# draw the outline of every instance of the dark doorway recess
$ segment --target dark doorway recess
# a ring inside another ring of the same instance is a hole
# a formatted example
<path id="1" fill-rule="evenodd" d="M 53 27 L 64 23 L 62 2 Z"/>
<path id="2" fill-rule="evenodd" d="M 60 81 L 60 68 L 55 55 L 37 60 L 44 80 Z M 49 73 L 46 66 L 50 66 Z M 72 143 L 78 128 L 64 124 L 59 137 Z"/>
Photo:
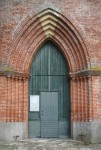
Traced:
<path id="1" fill-rule="evenodd" d="M 52 42 L 48 41 L 40 48 L 36 55 L 33 59 L 30 71 L 31 76 L 29 80 L 29 110 L 28 125 L 29 131 L 28 129 L 29 138 L 40 137 L 44 137 L 48 138 L 55 137 L 69 137 L 70 135 L 70 80 L 68 76 L 69 73 L 67 64 L 65 59 L 59 48 Z M 35 96 L 31 100 L 31 95 L 32 97 Z M 30 106 L 31 107 L 33 108 L 31 110 Z M 38 110 L 37 106 L 38 107 L 40 108 Z"/>

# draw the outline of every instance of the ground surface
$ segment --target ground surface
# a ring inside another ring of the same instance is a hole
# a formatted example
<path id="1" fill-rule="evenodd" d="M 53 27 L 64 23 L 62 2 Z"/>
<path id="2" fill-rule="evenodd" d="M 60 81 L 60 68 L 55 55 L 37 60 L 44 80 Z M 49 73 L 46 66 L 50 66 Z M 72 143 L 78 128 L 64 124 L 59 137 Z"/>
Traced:
<path id="1" fill-rule="evenodd" d="M 85 144 L 81 142 L 78 142 L 67 139 L 32 139 L 34 140 L 29 140 L 21 141 L 17 142 L 17 141 L 10 143 L 6 143 L 0 142 L 0 150 L 101 150 L 101 144 Z"/>

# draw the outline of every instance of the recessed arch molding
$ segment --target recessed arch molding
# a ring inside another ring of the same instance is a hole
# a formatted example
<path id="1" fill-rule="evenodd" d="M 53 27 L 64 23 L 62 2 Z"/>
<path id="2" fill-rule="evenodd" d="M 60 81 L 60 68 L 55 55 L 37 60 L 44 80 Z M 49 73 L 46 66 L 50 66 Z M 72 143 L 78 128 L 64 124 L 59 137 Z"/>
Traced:
<path id="1" fill-rule="evenodd" d="M 11 47 L 9 64 L 13 69 L 15 72 L 20 73 L 24 75 L 29 73 L 31 63 L 34 56 L 39 48 L 40 47 L 41 47 L 44 42 L 48 40 L 52 40 L 55 44 L 59 46 L 62 52 L 66 59 L 69 69 L 70 74 L 73 75 L 76 73 L 80 71 L 87 70 L 88 67 L 89 69 L 90 62 L 88 53 L 86 47 L 82 38 L 77 30 L 67 18 L 61 14 L 51 9 L 46 9 L 38 14 L 28 19 L 27 19 L 26 23 L 23 24 L 19 34 L 17 34 L 16 39 L 13 43 L 13 46 Z"/>
<path id="2" fill-rule="evenodd" d="M 93 76 L 97 75 L 97 76 L 101 75 L 101 70 L 94 68 L 91 67 L 89 55 L 87 49 L 83 40 L 77 29 L 73 25 L 65 16 L 52 9 L 49 8 L 44 10 L 37 14 L 33 16 L 27 16 L 25 20 L 21 23 L 19 31 L 15 36 L 10 45 L 12 45 L 10 48 L 9 58 L 8 63 L 9 61 L 7 69 L 3 70 L 0 71 L 0 75 L 11 76 L 17 76 L 28 77 L 30 76 L 29 72 L 32 61 L 33 58 L 38 50 L 42 45 L 42 44 L 46 42 L 44 41 L 51 40 L 58 46 L 59 46 L 62 52 L 66 59 L 69 69 L 69 71 L 70 77 L 83 76 L 87 76 L 91 75 Z"/>

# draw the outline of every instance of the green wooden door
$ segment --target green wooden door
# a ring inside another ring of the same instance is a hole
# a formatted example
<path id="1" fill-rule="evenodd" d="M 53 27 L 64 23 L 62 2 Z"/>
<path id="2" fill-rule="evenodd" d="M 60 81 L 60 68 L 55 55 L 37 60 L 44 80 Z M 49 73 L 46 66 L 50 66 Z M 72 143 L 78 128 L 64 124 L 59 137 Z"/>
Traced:
<path id="1" fill-rule="evenodd" d="M 40 97 L 42 92 L 58 92 L 58 125 L 59 137 L 69 137 L 70 135 L 70 84 L 68 76 L 68 68 L 65 59 L 61 53 L 60 49 L 54 44 L 50 41 L 48 41 L 43 45 L 37 53 L 32 63 L 30 73 L 31 73 L 31 77 L 29 81 L 29 138 L 37 137 L 41 137 L 41 101 Z M 40 106 L 39 111 L 30 111 L 30 95 L 39 95 L 39 100 Z"/>

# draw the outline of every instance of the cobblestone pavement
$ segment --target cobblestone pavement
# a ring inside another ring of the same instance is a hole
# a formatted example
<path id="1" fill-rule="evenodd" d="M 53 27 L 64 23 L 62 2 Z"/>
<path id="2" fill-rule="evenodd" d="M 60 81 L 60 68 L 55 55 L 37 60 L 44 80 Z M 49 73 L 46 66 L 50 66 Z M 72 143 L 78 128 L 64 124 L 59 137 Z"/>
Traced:
<path id="1" fill-rule="evenodd" d="M 101 144 L 89 144 L 75 141 L 67 139 L 30 139 L 32 140 L 27 140 L 21 141 L 15 142 L 17 141 L 10 143 L 6 143 L 0 142 L 0 150 L 101 150 Z"/>

